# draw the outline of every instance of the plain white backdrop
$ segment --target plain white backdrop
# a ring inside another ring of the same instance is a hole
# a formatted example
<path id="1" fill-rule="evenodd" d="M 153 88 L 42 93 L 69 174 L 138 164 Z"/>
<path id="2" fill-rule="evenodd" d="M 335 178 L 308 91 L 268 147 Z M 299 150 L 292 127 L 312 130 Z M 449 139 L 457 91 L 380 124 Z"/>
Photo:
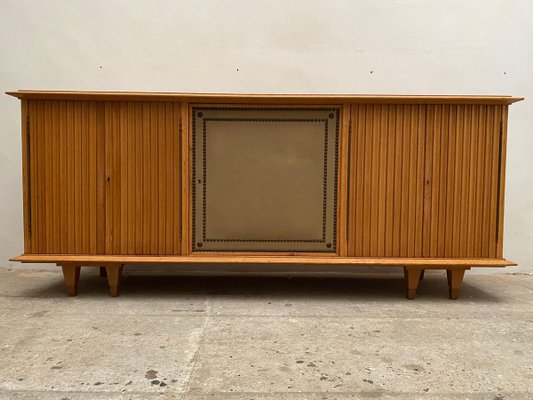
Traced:
<path id="1" fill-rule="evenodd" d="M 499 94 L 526 97 L 526 101 L 511 106 L 509 120 L 504 252 L 506 257 L 521 264 L 518 271 L 533 271 L 533 3 L 529 0 L 251 0 L 197 0 L 191 1 L 153 0 L 0 0 L 0 91 L 23 89 L 290 93 L 467 94 Z M 0 267 L 21 267 L 7 259 L 23 252 L 20 120 L 18 100 L 0 94 Z"/>

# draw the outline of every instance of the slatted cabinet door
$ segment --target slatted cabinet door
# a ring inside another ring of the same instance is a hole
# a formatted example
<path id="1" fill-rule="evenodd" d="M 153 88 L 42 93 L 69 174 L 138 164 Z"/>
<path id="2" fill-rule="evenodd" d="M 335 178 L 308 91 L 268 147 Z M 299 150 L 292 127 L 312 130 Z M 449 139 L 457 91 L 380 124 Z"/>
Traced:
<path id="1" fill-rule="evenodd" d="M 25 139 L 27 164 L 25 177 L 26 217 L 26 229 L 28 240 L 25 252 L 37 254 L 103 254 L 105 250 L 104 211 L 104 142 L 103 131 L 99 128 L 98 111 L 99 103 L 82 101 L 53 101 L 29 100 L 27 104 L 26 135 Z"/>
<path id="2" fill-rule="evenodd" d="M 424 197 L 425 105 L 353 105 L 349 143 L 350 170 L 348 187 L 349 191 L 348 220 L 348 256 L 359 257 L 420 257 L 422 253 L 422 213 Z"/>
<path id="3" fill-rule="evenodd" d="M 427 105 L 427 132 L 426 181 L 424 215 L 424 257 L 489 258 L 501 257 L 497 246 L 498 238 L 501 234 L 500 215 L 502 208 L 500 197 L 502 192 L 505 134 L 503 124 L 506 110 L 504 106 L 486 105 Z"/>
<path id="4" fill-rule="evenodd" d="M 180 164 L 181 160 L 180 131 L 180 105 L 176 102 L 105 102 L 106 159 L 106 254 L 162 255 L 181 254 L 180 250 L 181 192 Z"/>

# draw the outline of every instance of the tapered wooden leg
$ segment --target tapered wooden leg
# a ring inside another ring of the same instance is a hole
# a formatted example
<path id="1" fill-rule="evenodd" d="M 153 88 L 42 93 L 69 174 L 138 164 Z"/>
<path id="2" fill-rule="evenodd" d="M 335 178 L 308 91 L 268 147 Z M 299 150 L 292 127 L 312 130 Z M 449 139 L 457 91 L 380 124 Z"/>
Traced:
<path id="1" fill-rule="evenodd" d="M 70 296 L 76 296 L 77 294 L 78 285 L 81 267 L 74 265 L 61 265 L 64 277 L 65 284 L 67 289 L 67 294 Z"/>
<path id="2" fill-rule="evenodd" d="M 107 277 L 106 267 L 99 267 L 99 271 L 100 277 L 105 278 Z"/>
<path id="3" fill-rule="evenodd" d="M 421 281 L 424 280 L 425 271 L 423 268 L 421 271 L 420 278 L 419 280 Z"/>
<path id="4" fill-rule="evenodd" d="M 459 295 L 460 288 L 465 274 L 465 269 L 447 269 L 447 276 L 449 292 L 449 298 L 453 300 L 458 299 Z"/>
<path id="5" fill-rule="evenodd" d="M 119 294 L 119 287 L 121 279 L 123 269 L 123 265 L 119 264 L 119 265 L 112 264 L 114 265 L 108 265 L 104 268 L 106 268 L 107 277 L 109 286 L 110 294 L 111 297 L 117 297 Z"/>
<path id="6" fill-rule="evenodd" d="M 415 298 L 417 289 L 419 283 L 422 270 L 418 268 L 410 268 L 404 267 L 404 274 L 406 285 L 406 293 L 407 299 L 411 300 Z"/>

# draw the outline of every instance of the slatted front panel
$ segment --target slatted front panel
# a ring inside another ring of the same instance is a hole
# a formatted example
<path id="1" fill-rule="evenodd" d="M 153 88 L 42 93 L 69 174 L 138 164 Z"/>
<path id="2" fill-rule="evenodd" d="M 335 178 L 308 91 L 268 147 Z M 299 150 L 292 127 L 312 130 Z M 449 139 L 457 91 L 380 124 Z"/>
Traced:
<path id="1" fill-rule="evenodd" d="M 180 152 L 179 103 L 165 102 L 105 102 L 105 115 L 107 179 L 106 202 L 106 254 L 150 254 L 155 255 L 180 254 L 180 218 L 181 214 L 180 181 Z"/>
<path id="2" fill-rule="evenodd" d="M 104 137 L 97 117 L 99 104 L 94 102 L 50 101 L 38 101 L 30 100 L 28 104 L 28 112 L 29 136 L 26 140 L 29 145 L 27 160 L 28 172 L 26 185 L 27 211 L 25 209 L 29 242 L 25 252 L 44 254 L 96 254 L 104 252 L 104 191 L 103 184 L 104 162 L 103 156 Z"/>
<path id="3" fill-rule="evenodd" d="M 497 257 L 496 248 L 498 221 L 499 194 L 501 189 L 499 176 L 501 168 L 500 149 L 504 132 L 501 128 L 503 106 L 465 105 L 427 105 L 427 124 L 426 187 L 424 213 L 424 244 L 423 257 Z"/>
<path id="4" fill-rule="evenodd" d="M 420 257 L 422 253 L 422 224 L 425 135 L 425 106 L 395 105 L 352 105 L 351 135 L 349 139 L 350 155 L 349 193 L 350 199 L 348 209 L 349 226 L 348 239 L 348 255 L 359 257 Z"/>

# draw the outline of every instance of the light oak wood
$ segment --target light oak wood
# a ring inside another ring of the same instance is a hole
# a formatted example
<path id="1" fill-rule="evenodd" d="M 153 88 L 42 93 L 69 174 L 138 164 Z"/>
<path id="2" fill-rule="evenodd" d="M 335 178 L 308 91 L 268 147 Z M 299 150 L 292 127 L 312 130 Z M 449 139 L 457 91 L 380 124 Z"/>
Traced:
<path id="1" fill-rule="evenodd" d="M 105 104 L 105 131 L 107 139 L 106 152 L 106 180 L 107 184 L 106 197 L 106 254 L 175 254 L 181 254 L 180 233 L 181 206 L 180 179 L 180 134 L 179 129 L 180 109 L 179 104 L 167 102 L 158 103 L 152 102 L 135 103 L 131 102 L 111 102 Z"/>
<path id="2" fill-rule="evenodd" d="M 449 292 L 449 298 L 453 300 L 457 300 L 459 296 L 459 293 L 462 283 L 466 269 L 462 268 L 457 269 L 447 269 L 447 276 Z"/>
<path id="3" fill-rule="evenodd" d="M 72 265 L 62 265 L 62 270 L 67 291 L 67 294 L 72 297 L 77 295 L 77 293 L 81 267 L 78 265 Z"/>
<path id="4" fill-rule="evenodd" d="M 340 104 L 344 103 L 373 104 L 511 104 L 524 98 L 508 96 L 458 95 L 407 95 L 335 94 L 245 94 L 223 93 L 186 93 L 164 92 L 145 92 L 63 91 L 48 91 L 20 90 L 8 92 L 6 94 L 22 99 L 80 100 L 111 101 L 178 101 L 188 103 L 283 103 L 293 103 L 305 104 L 320 103 L 324 104 L 329 103 Z"/>
<path id="5" fill-rule="evenodd" d="M 427 113 L 428 136 L 427 135 L 424 200 L 423 257 L 497 257 L 497 226 L 498 206 L 503 200 L 499 191 L 499 164 L 501 125 L 502 107 L 477 105 L 467 106 L 428 106 Z"/>
<path id="6" fill-rule="evenodd" d="M 404 273 L 406 284 L 406 295 L 407 299 L 412 300 L 415 298 L 417 289 L 420 281 L 423 269 L 418 268 L 414 268 L 404 267 Z"/>
<path id="7" fill-rule="evenodd" d="M 122 264 L 110 264 L 105 266 L 109 288 L 110 296 L 113 297 L 117 297 L 119 294 L 119 286 L 121 282 L 122 278 L 123 266 Z"/>
<path id="8" fill-rule="evenodd" d="M 192 214 L 190 189 L 191 185 L 192 174 L 189 167 L 191 163 L 189 156 L 192 152 L 192 142 L 189 116 L 191 111 L 187 103 L 180 103 L 180 122 L 179 127 L 181 139 L 179 143 L 179 150 L 182 162 L 180 172 L 180 185 L 181 221 L 180 231 L 181 249 L 181 254 L 186 255 L 190 254 L 192 246 L 191 243 L 192 231 L 190 228 L 190 218 Z"/>
<path id="9" fill-rule="evenodd" d="M 149 264 L 193 264 L 197 263 L 214 264 L 234 263 L 243 264 L 276 264 L 329 265 L 347 265 L 384 266 L 403 267 L 407 265 L 422 266 L 427 269 L 434 268 L 443 269 L 451 267 L 477 266 L 482 267 L 499 267 L 516 266 L 514 262 L 503 259 L 486 259 L 464 258 L 460 259 L 446 258 L 390 258 L 382 257 L 378 258 L 315 256 L 285 256 L 269 255 L 257 256 L 253 255 L 239 256 L 228 254 L 216 256 L 197 253 L 189 256 L 144 256 L 122 255 L 96 255 L 92 256 L 76 255 L 62 255 L 58 254 L 52 255 L 20 255 L 9 260 L 27 263 L 77 263 L 81 265 L 100 265 L 108 263 L 121 263 L 128 264 L 132 263 Z"/>
<path id="10" fill-rule="evenodd" d="M 97 134 L 97 104 L 92 102 L 46 101 L 31 101 L 27 105 L 28 116 L 27 139 L 30 149 L 24 153 L 28 155 L 26 163 L 25 188 L 32 195 L 27 197 L 27 207 L 25 211 L 27 239 L 26 246 L 26 253 L 44 253 L 98 254 L 106 237 L 98 234 L 98 224 L 103 221 L 104 211 L 102 204 L 98 204 L 98 197 L 102 195 L 102 187 L 98 185 L 98 180 L 104 180 L 103 171 L 97 164 L 99 140 L 103 138 Z M 31 223 L 31 236 L 28 232 Z"/>
<path id="11" fill-rule="evenodd" d="M 348 233 L 348 225 L 349 221 L 348 212 L 349 168 L 349 155 L 348 157 L 351 131 L 350 123 L 351 119 L 351 104 L 344 104 L 341 109 L 341 125 L 339 142 L 338 185 L 338 192 L 337 196 L 338 200 L 337 219 L 337 238 L 338 242 L 337 251 L 338 256 L 344 257 L 347 256 Z"/>
<path id="12" fill-rule="evenodd" d="M 76 295 L 80 266 L 95 266 L 106 272 L 112 296 L 117 296 L 123 264 L 203 264 L 292 264 L 295 271 L 305 271 L 307 265 L 356 267 L 362 265 L 404 267 L 408 298 L 414 298 L 418 282 L 423 279 L 424 269 L 447 269 L 450 298 L 457 298 L 465 269 L 473 267 L 503 267 L 517 264 L 503 259 L 503 223 L 508 105 L 523 99 L 506 96 L 276 95 L 100 92 L 17 91 L 7 93 L 21 99 L 22 159 L 24 226 L 24 254 L 11 260 L 23 262 L 52 262 L 62 266 L 68 294 Z M 335 159 L 338 171 L 336 198 L 336 252 L 220 252 L 192 253 L 191 235 L 192 137 L 191 108 L 200 106 L 266 108 L 333 107 L 340 110 L 338 149 Z"/>
<path id="13" fill-rule="evenodd" d="M 499 185 L 497 194 L 498 199 L 497 227 L 496 232 L 497 236 L 496 251 L 496 257 L 503 257 L 503 237 L 505 200 L 505 177 L 507 150 L 507 135 L 508 113 L 508 107 L 500 107 L 502 112 L 500 134 L 498 169 L 498 183 Z"/>
<path id="14" fill-rule="evenodd" d="M 22 157 L 22 177 L 23 199 L 23 209 L 24 249 L 25 253 L 31 253 L 31 214 L 32 210 L 31 205 L 31 186 L 30 173 L 32 166 L 30 150 L 30 136 L 28 120 L 29 119 L 28 108 L 29 100 L 21 100 L 21 135 Z"/>
<path id="15" fill-rule="evenodd" d="M 372 105 L 352 105 L 352 118 L 351 169 L 350 182 L 353 187 L 349 201 L 350 215 L 350 239 L 348 243 L 348 256 L 359 257 L 422 257 L 422 244 L 423 208 L 424 163 L 425 147 L 424 106 Z"/>

